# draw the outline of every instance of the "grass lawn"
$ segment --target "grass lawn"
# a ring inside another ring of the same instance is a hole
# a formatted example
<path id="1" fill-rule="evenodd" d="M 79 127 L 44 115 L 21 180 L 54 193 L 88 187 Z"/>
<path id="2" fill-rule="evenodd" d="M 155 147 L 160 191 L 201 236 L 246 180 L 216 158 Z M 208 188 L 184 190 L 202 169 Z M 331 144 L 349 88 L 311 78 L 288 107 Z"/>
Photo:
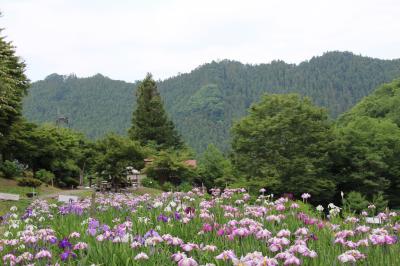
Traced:
<path id="1" fill-rule="evenodd" d="M 141 187 L 136 190 L 132 192 L 134 193 L 132 194 L 138 195 L 149 194 L 153 196 L 154 195 L 158 195 L 162 193 L 163 191 L 157 189 L 144 187 Z"/>
<path id="2" fill-rule="evenodd" d="M 15 194 L 19 194 L 21 198 L 26 198 L 26 193 L 32 192 L 32 188 L 28 187 L 22 187 L 17 185 L 17 181 L 15 180 L 10 179 L 0 178 L 0 192 Z M 35 190 L 39 195 L 44 194 L 56 193 L 62 190 L 57 188 L 49 186 L 43 185 L 36 189 Z"/>
<path id="3" fill-rule="evenodd" d="M 20 194 L 20 201 L 6 201 L 0 200 L 0 216 L 8 212 L 11 206 L 17 206 L 20 212 L 21 211 L 26 208 L 30 203 L 31 199 L 27 198 L 26 193 L 32 192 L 32 188 L 28 187 L 22 187 L 17 185 L 17 181 L 10 179 L 0 178 L 0 192 L 7 193 L 16 194 Z M 42 186 L 34 190 L 40 195 L 49 194 L 58 192 L 63 190 L 49 186 L 42 185 Z"/>

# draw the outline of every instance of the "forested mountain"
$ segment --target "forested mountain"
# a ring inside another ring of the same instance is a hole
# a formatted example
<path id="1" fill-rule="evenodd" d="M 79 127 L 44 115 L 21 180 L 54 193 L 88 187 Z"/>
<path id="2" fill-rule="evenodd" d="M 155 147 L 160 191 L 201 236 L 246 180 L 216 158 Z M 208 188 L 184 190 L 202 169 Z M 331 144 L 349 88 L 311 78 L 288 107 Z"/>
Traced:
<path id="1" fill-rule="evenodd" d="M 334 128 L 336 143 L 335 154 L 332 158 L 341 158 L 338 160 L 334 160 L 333 167 L 339 177 L 338 189 L 344 191 L 357 188 L 363 195 L 370 195 L 374 193 L 383 192 L 390 201 L 393 206 L 400 206 L 400 199 L 399 195 L 400 191 L 400 168 L 398 163 L 400 156 L 400 78 L 390 83 L 385 84 L 381 86 L 368 96 L 355 105 L 352 109 L 340 116 Z"/>
<path id="2" fill-rule="evenodd" d="M 282 61 L 274 61 L 268 64 L 252 65 L 227 60 L 205 64 L 186 74 L 182 74 L 159 82 L 158 87 L 167 111 L 187 143 L 197 151 L 203 151 L 208 143 L 212 143 L 225 151 L 229 146 L 229 132 L 233 121 L 246 114 L 246 109 L 264 93 L 284 93 L 295 92 L 311 97 L 316 104 L 327 108 L 333 118 L 347 110 L 379 85 L 400 76 L 400 60 L 383 60 L 360 56 L 347 52 L 328 52 L 321 56 L 312 58 L 297 65 L 286 63 Z M 33 83 L 29 93 L 24 102 L 24 114 L 29 120 L 37 122 L 54 121 L 58 115 L 69 116 L 70 126 L 81 131 L 94 138 L 110 132 L 125 134 L 130 126 L 131 117 L 135 102 L 135 84 L 112 80 L 99 74 L 89 78 L 78 78 L 74 76 L 62 76 L 53 73 L 44 80 Z"/>
<path id="3" fill-rule="evenodd" d="M 38 122 L 56 122 L 57 117 L 68 117 L 70 127 L 83 132 L 90 138 L 100 137 L 109 132 L 114 132 L 122 134 L 126 134 L 127 130 L 131 122 L 131 116 L 133 109 L 135 84 L 127 83 L 122 81 L 112 80 L 99 74 L 88 78 L 78 78 L 74 75 L 64 76 L 56 74 L 51 74 L 42 81 L 34 82 L 29 91 L 29 95 L 25 98 L 23 111 L 25 116 L 31 121 Z"/>

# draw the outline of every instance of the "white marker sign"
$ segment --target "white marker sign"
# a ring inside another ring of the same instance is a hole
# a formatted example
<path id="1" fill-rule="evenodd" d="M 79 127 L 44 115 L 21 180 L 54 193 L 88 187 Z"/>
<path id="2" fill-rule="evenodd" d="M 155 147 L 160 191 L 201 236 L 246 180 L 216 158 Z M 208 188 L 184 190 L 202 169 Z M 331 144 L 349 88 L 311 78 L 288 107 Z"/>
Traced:
<path id="1" fill-rule="evenodd" d="M 381 224 L 381 219 L 380 219 L 377 217 L 366 217 L 366 223 L 373 224 Z"/>

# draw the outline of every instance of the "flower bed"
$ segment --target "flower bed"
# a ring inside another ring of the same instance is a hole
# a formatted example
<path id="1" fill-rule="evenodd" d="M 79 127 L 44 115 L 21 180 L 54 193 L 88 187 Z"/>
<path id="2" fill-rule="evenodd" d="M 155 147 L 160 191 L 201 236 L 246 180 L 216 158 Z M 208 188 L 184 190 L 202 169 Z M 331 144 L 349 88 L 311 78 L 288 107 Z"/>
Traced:
<path id="1" fill-rule="evenodd" d="M 223 192 L 217 189 L 212 191 L 212 195 L 203 194 L 199 188 L 187 193 L 166 193 L 153 198 L 148 195 L 138 196 L 118 194 L 97 194 L 95 206 L 91 206 L 91 198 L 62 205 L 50 204 L 45 201 L 37 200 L 21 214 L 14 207 L 2 220 L 5 231 L 0 238 L 0 251 L 2 262 L 6 265 L 160 265 L 336 265 L 342 264 L 379 265 L 400 265 L 400 247 L 397 239 L 400 229 L 400 224 L 396 222 L 397 213 L 391 212 L 378 214 L 382 224 L 366 224 L 364 216 L 349 216 L 341 218 L 340 208 L 331 204 L 329 208 L 330 220 L 323 219 L 323 207 L 314 208 L 305 202 L 312 196 L 306 193 L 301 201 L 296 201 L 286 198 L 275 199 L 271 196 L 264 196 L 264 192 L 256 199 L 252 199 L 244 189 L 227 189 Z"/>

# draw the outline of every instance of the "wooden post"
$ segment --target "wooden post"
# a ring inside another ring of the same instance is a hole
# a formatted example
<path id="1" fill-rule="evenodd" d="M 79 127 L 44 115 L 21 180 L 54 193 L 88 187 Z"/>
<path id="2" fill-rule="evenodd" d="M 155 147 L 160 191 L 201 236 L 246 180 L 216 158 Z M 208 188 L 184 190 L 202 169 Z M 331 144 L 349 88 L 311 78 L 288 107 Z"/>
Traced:
<path id="1" fill-rule="evenodd" d="M 94 188 L 93 190 L 91 200 L 90 216 L 90 217 L 94 217 L 96 208 L 95 203 L 96 194 L 96 190 Z"/>

